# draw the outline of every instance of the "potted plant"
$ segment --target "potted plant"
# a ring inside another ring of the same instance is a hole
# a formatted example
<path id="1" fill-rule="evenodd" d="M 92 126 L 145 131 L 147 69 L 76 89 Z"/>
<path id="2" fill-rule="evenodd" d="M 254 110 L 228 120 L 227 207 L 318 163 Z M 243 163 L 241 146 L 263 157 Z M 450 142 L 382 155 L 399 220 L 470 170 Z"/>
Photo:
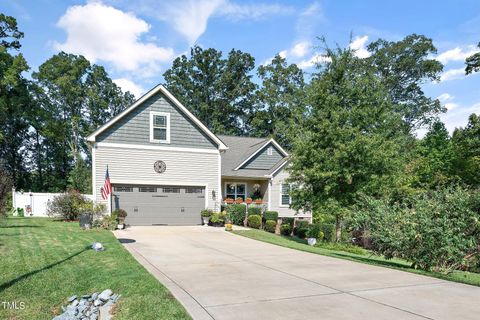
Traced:
<path id="1" fill-rule="evenodd" d="M 247 205 L 248 204 L 252 204 L 253 203 L 253 199 L 250 197 L 249 196 L 246 200 Z"/>
<path id="2" fill-rule="evenodd" d="M 322 231 L 321 230 L 320 224 L 312 224 L 308 226 L 308 229 L 306 233 L 308 245 L 313 246 L 317 243 L 317 240 L 319 240 L 323 239 L 324 235 Z"/>
<path id="3" fill-rule="evenodd" d="M 209 224 L 211 216 L 213 215 L 213 211 L 209 209 L 205 209 L 201 211 L 201 215 L 203 223 L 203 224 L 207 226 Z"/>
<path id="4" fill-rule="evenodd" d="M 234 201 L 238 204 L 244 203 L 242 202 L 244 201 L 243 198 L 239 197 Z"/>
<path id="5" fill-rule="evenodd" d="M 117 209 L 112 212 L 112 217 L 114 217 L 116 219 L 117 223 L 117 228 L 120 229 L 124 229 L 125 227 L 125 219 L 127 216 L 128 215 L 126 211 L 122 209 Z"/>
<path id="6" fill-rule="evenodd" d="M 213 213 L 210 219 L 210 223 L 211 222 L 213 226 L 218 227 L 224 226 L 225 218 L 226 218 L 226 214 L 222 212 L 216 212 L 218 213 Z"/>
<path id="7" fill-rule="evenodd" d="M 255 202 L 255 204 L 262 204 L 263 203 L 262 199 L 256 199 Z"/>
<path id="8" fill-rule="evenodd" d="M 226 198 L 225 201 L 225 203 L 229 204 L 233 204 L 234 203 L 234 199 L 230 198 Z"/>

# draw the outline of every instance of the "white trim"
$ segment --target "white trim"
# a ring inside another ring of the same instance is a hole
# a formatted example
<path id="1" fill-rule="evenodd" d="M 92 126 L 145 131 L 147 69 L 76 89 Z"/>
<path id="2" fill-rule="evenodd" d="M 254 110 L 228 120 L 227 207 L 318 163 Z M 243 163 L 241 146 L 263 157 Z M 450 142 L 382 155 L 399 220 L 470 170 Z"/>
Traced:
<path id="1" fill-rule="evenodd" d="M 163 143 L 170 144 L 170 113 L 153 111 L 150 111 L 150 142 L 153 143 Z M 154 117 L 156 116 L 162 116 L 166 117 L 166 139 L 164 140 L 155 139 L 154 136 Z"/>
<path id="2" fill-rule="evenodd" d="M 287 183 L 282 182 L 284 181 L 280 181 L 280 192 L 279 207 L 284 208 L 290 208 L 290 207 L 292 200 L 290 193 L 289 194 L 289 203 L 288 205 L 282 204 L 283 188 L 283 184 L 289 184 Z M 289 185 L 290 187 L 290 184 Z"/>
<path id="3" fill-rule="evenodd" d="M 221 204 L 223 199 L 222 195 L 221 178 L 221 155 L 219 151 L 218 156 L 218 191 L 217 200 L 219 204 L 219 210 L 220 208 L 220 204 Z"/>
<path id="4" fill-rule="evenodd" d="M 157 185 L 176 186 L 191 186 L 208 187 L 208 184 L 195 182 L 183 181 L 170 181 L 148 180 L 144 180 L 122 179 L 112 179 L 111 177 L 111 184 L 123 184 L 144 185 Z"/>
<path id="5" fill-rule="evenodd" d="M 94 202 L 98 201 L 97 200 L 96 181 L 96 143 L 93 143 L 92 146 L 92 191 Z"/>
<path id="6" fill-rule="evenodd" d="M 225 197 L 227 197 L 227 184 L 244 184 L 245 186 L 245 190 L 244 199 L 245 201 L 248 196 L 248 184 L 247 182 L 239 181 L 224 181 L 224 185 Z M 238 195 L 236 191 L 235 192 L 235 199 L 234 199 L 235 201 Z"/>
<path id="7" fill-rule="evenodd" d="M 99 142 L 95 144 L 99 147 L 116 148 L 132 149 L 147 150 L 173 151 L 177 152 L 200 153 L 219 154 L 219 150 L 215 149 L 211 149 L 189 148 L 178 147 L 162 146 L 139 145 L 116 143 Z"/>
<path id="8" fill-rule="evenodd" d="M 272 174 L 265 175 L 265 177 L 273 178 L 273 176 L 285 166 L 289 161 L 287 160 L 271 173 Z"/>
<path id="9" fill-rule="evenodd" d="M 233 170 L 237 170 L 239 169 L 246 163 L 261 151 L 267 146 L 271 143 L 286 157 L 288 156 L 288 154 L 274 139 L 270 139 L 263 145 L 241 163 Z"/>
<path id="10" fill-rule="evenodd" d="M 126 109 L 117 115 L 100 127 L 87 137 L 87 141 L 91 142 L 95 142 L 96 136 L 103 132 L 113 124 L 147 100 L 154 95 L 159 92 L 163 93 L 169 99 L 185 114 L 197 125 L 214 141 L 218 144 L 220 150 L 226 150 L 229 148 L 215 135 L 197 118 L 184 106 L 164 87 L 162 85 L 158 85 L 152 89 Z"/>
<path id="11" fill-rule="evenodd" d="M 271 211 L 271 207 L 272 191 L 271 193 L 272 187 L 273 179 L 269 179 L 267 183 L 268 183 L 267 189 L 268 195 L 268 200 L 267 207 L 268 211 Z"/>

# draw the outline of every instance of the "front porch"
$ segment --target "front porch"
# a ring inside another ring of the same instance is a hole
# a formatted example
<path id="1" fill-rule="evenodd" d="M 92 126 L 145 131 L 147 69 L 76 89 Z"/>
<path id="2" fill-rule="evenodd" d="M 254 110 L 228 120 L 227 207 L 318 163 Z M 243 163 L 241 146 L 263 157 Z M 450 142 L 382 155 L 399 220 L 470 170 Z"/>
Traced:
<path id="1" fill-rule="evenodd" d="M 241 203 L 261 205 L 267 210 L 269 209 L 269 179 L 248 179 L 228 178 L 222 178 L 222 204 L 226 205 L 234 203 Z"/>

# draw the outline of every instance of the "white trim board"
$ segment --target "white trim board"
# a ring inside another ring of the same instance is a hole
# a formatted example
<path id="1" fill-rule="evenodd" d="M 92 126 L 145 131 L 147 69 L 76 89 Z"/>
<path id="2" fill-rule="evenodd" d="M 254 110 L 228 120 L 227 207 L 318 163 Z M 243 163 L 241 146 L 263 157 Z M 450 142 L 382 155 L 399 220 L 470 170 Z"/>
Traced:
<path id="1" fill-rule="evenodd" d="M 184 106 L 162 85 L 157 85 L 130 106 L 100 127 L 87 137 L 87 141 L 91 142 L 95 142 L 98 135 L 103 132 L 112 125 L 133 110 L 139 106 L 151 97 L 160 92 L 164 95 L 189 118 L 205 133 L 214 141 L 218 144 L 220 150 L 227 150 L 229 146 L 227 146 L 215 135 L 197 118 Z"/>
<path id="2" fill-rule="evenodd" d="M 279 171 L 288 163 L 290 162 L 288 160 L 286 161 L 277 168 L 271 173 L 267 175 L 264 176 L 266 177 L 273 178 L 274 175 Z"/>
<path id="3" fill-rule="evenodd" d="M 272 144 L 286 157 L 288 156 L 288 153 L 272 138 L 273 139 L 270 139 L 263 145 L 253 153 L 236 167 L 234 170 L 238 170 L 239 169 L 246 163 L 250 160 L 267 146 L 271 143 Z"/>
<path id="4" fill-rule="evenodd" d="M 99 142 L 95 144 L 99 147 L 114 148 L 134 149 L 145 150 L 153 150 L 166 151 L 179 152 L 198 153 L 219 154 L 219 150 L 215 149 L 188 148 L 178 147 L 159 146 L 143 145 L 138 145 L 118 143 Z"/>

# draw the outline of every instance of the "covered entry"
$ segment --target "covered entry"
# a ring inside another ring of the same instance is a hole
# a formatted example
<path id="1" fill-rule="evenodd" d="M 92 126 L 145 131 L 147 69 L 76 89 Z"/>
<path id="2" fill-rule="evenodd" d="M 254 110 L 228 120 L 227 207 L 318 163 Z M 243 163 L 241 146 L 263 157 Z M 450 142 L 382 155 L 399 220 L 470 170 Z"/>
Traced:
<path id="1" fill-rule="evenodd" d="M 205 208 L 206 204 L 205 195 L 205 187 L 195 186 L 177 186 L 155 185 L 113 185 L 112 206 L 112 210 L 119 208 L 124 209 L 128 214 L 126 223 L 132 225 L 194 225 L 201 224 L 201 220 L 200 211 Z"/>

